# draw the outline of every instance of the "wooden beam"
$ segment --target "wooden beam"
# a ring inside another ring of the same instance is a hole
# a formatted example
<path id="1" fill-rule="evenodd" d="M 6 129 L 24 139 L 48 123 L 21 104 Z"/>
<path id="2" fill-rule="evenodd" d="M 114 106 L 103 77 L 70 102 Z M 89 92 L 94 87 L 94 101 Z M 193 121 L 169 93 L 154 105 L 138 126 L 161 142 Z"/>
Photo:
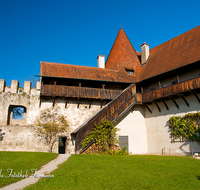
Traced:
<path id="1" fill-rule="evenodd" d="M 152 112 L 149 107 L 145 104 L 143 102 L 143 104 L 148 110 L 152 115 Z"/>
<path id="2" fill-rule="evenodd" d="M 163 99 L 162 101 L 165 106 L 168 111 L 169 109 L 165 101 Z"/>
<path id="3" fill-rule="evenodd" d="M 184 96 L 181 95 L 181 97 L 184 101 L 189 108 L 189 103 L 187 101 L 184 97 Z"/>
<path id="4" fill-rule="evenodd" d="M 194 95 L 200 104 L 200 99 L 194 91 L 193 93 Z"/>
<path id="5" fill-rule="evenodd" d="M 157 107 L 159 111 L 160 113 L 161 111 L 161 110 L 159 106 L 156 101 L 153 101 Z"/>
<path id="6" fill-rule="evenodd" d="M 172 98 L 171 99 L 177 108 L 178 110 L 179 108 L 179 107 L 176 101 Z"/>

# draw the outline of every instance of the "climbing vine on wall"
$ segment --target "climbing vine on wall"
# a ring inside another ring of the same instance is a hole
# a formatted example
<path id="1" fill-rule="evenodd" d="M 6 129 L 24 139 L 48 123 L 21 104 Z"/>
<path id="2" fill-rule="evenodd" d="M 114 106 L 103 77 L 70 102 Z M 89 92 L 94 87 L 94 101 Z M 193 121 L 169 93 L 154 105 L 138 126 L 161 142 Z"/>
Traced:
<path id="1" fill-rule="evenodd" d="M 175 137 L 184 137 L 187 139 L 193 140 L 199 142 L 200 142 L 200 127 L 199 129 L 200 121 L 200 112 L 196 112 L 198 113 L 189 113 L 181 117 L 182 116 L 173 116 L 169 119 L 170 123 L 170 126 L 169 126 L 172 130 L 172 135 L 175 135 Z"/>

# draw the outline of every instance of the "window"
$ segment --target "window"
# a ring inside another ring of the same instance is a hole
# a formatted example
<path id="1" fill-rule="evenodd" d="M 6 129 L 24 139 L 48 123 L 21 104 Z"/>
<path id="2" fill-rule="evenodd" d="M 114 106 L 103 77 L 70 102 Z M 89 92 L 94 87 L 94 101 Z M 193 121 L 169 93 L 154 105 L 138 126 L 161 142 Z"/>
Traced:
<path id="1" fill-rule="evenodd" d="M 23 120 L 24 116 L 24 107 L 22 107 L 18 106 L 20 107 L 15 107 L 13 108 L 13 112 L 12 119 L 19 119 Z"/>
<path id="2" fill-rule="evenodd" d="M 128 146 L 129 148 L 128 140 L 128 136 L 119 136 L 119 139 L 118 137 L 120 147 L 122 148 L 126 147 L 126 151 L 128 152 L 129 151 Z"/>
<path id="3" fill-rule="evenodd" d="M 129 71 L 128 69 L 127 73 L 133 75 L 134 73 L 133 69 L 132 72 L 130 69 Z"/>
<path id="4" fill-rule="evenodd" d="M 134 73 L 134 70 L 130 70 L 126 69 L 127 73 L 131 75 L 135 74 Z"/>
<path id="5" fill-rule="evenodd" d="M 8 109 L 7 120 L 7 125 L 24 125 L 28 124 L 26 122 L 26 118 L 27 108 L 25 106 L 19 105 L 9 105 Z"/>

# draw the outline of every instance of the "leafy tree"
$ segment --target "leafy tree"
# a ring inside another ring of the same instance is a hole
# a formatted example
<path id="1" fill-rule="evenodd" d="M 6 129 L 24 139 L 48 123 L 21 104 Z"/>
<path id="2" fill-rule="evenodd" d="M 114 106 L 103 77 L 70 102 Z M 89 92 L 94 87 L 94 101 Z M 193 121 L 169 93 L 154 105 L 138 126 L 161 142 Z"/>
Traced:
<path id="1" fill-rule="evenodd" d="M 89 144 L 92 140 L 94 142 L 96 147 L 99 147 L 100 150 L 103 151 L 109 150 L 113 144 L 118 143 L 118 141 L 116 137 L 118 129 L 116 128 L 112 122 L 106 119 L 101 123 L 97 125 L 95 125 L 95 128 L 83 139 L 82 144 L 82 148 L 84 148 L 89 145 Z"/>
<path id="2" fill-rule="evenodd" d="M 173 116 L 169 119 L 170 123 L 170 126 L 169 126 L 172 130 L 172 134 L 176 136 L 174 137 L 182 137 L 180 136 L 187 138 L 185 139 L 190 139 L 195 141 L 200 142 L 200 130 L 199 126 L 200 112 L 196 112 L 198 113 L 189 113 L 181 117 L 182 116 Z"/>
<path id="3" fill-rule="evenodd" d="M 49 152 L 52 152 L 52 149 L 55 142 L 59 140 L 59 134 L 68 131 L 68 123 L 65 116 L 59 114 L 59 107 L 52 109 L 46 109 L 42 110 L 42 111 L 39 118 L 36 120 L 35 124 L 35 128 L 36 136 L 40 137 L 40 138 L 45 140 L 49 148 Z"/>

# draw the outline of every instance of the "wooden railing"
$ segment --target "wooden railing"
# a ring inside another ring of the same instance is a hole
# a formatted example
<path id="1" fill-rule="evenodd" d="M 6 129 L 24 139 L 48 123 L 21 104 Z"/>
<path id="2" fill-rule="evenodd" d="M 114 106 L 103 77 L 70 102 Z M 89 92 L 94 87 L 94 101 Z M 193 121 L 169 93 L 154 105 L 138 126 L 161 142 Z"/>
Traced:
<path id="1" fill-rule="evenodd" d="M 194 90 L 200 88 L 200 78 L 196 78 L 194 79 L 193 79 L 176 84 L 175 84 L 171 86 L 166 87 L 152 91 L 145 93 L 142 96 L 142 101 L 144 102 L 151 101 L 157 99 L 166 97 L 171 95 L 175 95 L 179 93 L 182 93 Z"/>
<path id="2" fill-rule="evenodd" d="M 42 85 L 41 90 L 41 96 L 51 96 L 70 97 L 85 98 L 102 99 L 106 99 L 111 100 L 121 93 L 123 91 L 118 90 L 102 89 L 95 88 L 81 87 L 70 86 L 52 85 Z"/>
<path id="3" fill-rule="evenodd" d="M 77 129 L 74 132 L 75 135 L 76 133 L 76 151 L 79 151 L 81 148 L 81 142 L 86 135 L 94 128 L 95 124 L 98 124 L 104 120 L 107 119 L 111 121 L 118 120 L 122 115 L 126 113 L 126 111 L 132 107 L 136 102 L 137 100 L 141 100 L 141 96 L 140 95 L 136 95 L 136 85 L 134 84 L 132 84 L 119 95 L 109 103 L 95 115 L 88 121 L 82 125 Z"/>

